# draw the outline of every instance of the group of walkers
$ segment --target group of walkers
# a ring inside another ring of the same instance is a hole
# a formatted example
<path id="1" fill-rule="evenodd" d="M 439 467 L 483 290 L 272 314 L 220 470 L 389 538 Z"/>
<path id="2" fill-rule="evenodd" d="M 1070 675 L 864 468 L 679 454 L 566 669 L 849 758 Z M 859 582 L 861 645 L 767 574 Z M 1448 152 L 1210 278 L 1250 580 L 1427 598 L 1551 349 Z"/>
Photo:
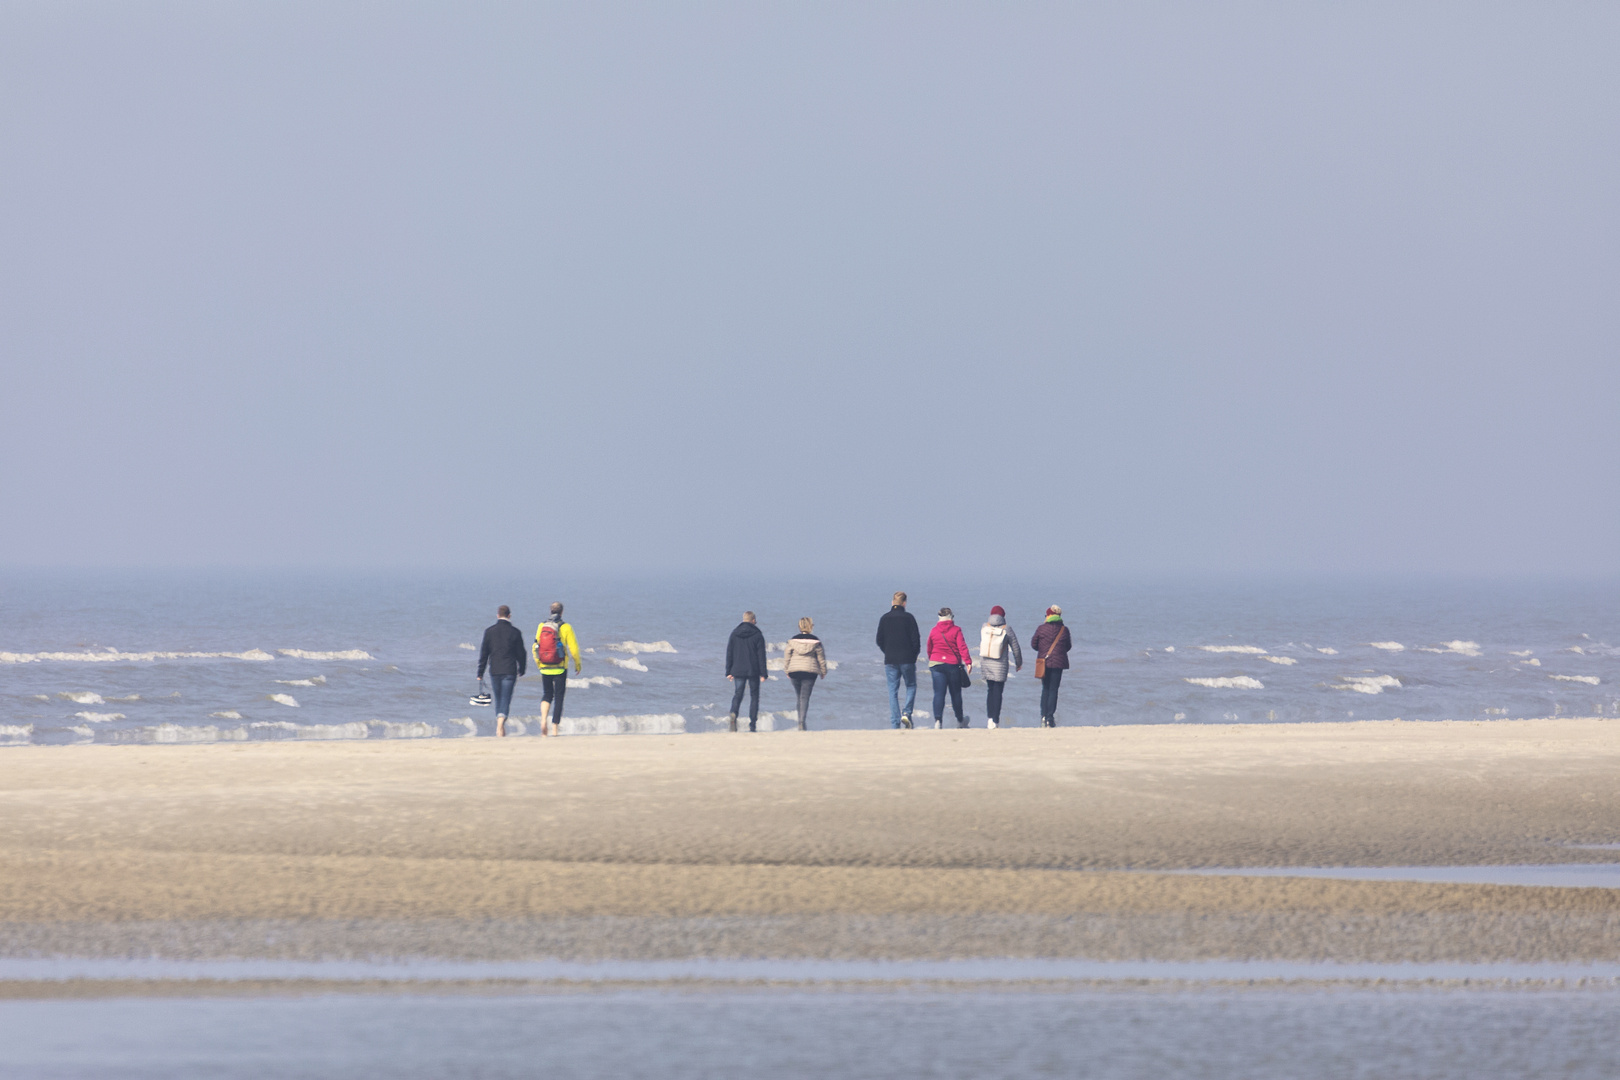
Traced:
<path id="1" fill-rule="evenodd" d="M 912 728 L 917 691 L 917 665 L 925 643 L 916 619 L 907 609 L 906 593 L 895 592 L 890 610 L 880 618 L 875 643 L 883 654 L 892 728 Z M 963 689 L 971 684 L 975 660 L 950 607 L 942 607 L 926 639 L 927 663 L 932 683 L 934 728 L 942 728 L 948 699 L 958 727 L 969 727 L 963 704 Z M 530 649 L 510 620 L 510 609 L 502 604 L 495 624 L 486 629 L 478 663 L 480 693 L 473 702 L 496 706 L 496 736 L 503 736 L 516 679 L 526 673 Z M 560 734 L 568 665 L 581 672 L 580 650 L 573 626 L 563 620 L 563 604 L 552 603 L 549 618 L 537 628 L 531 650 L 543 679 L 540 734 Z M 748 731 L 757 731 L 761 682 L 769 677 L 768 648 L 754 612 L 748 611 L 727 640 L 725 676 L 732 684 L 728 729 L 737 732 L 744 695 L 749 698 Z M 1003 694 L 1010 672 L 1023 669 L 1024 652 L 1000 605 L 993 607 L 979 634 L 979 672 L 986 685 L 986 727 L 1001 727 Z M 1071 638 L 1058 605 L 1052 605 L 1028 643 L 1041 685 L 1040 726 L 1055 727 L 1057 698 L 1064 670 L 1068 670 Z M 806 730 L 810 698 L 817 680 L 828 675 L 826 653 L 809 616 L 798 620 L 799 633 L 783 644 L 783 667 L 795 690 L 799 730 Z M 494 693 L 481 689 L 487 668 Z"/>

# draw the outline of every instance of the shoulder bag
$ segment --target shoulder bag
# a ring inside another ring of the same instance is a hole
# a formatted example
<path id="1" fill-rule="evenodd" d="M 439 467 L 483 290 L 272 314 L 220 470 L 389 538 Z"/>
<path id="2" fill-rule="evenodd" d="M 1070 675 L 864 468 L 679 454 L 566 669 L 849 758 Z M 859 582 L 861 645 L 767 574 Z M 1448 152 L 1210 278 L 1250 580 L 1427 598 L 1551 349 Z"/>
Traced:
<path id="1" fill-rule="evenodd" d="M 1046 662 L 1060 640 L 1063 629 L 1062 624 L 1058 624 L 1059 628 L 1043 655 L 1037 658 L 1034 673 L 1036 679 L 1043 679 L 1046 672 Z"/>

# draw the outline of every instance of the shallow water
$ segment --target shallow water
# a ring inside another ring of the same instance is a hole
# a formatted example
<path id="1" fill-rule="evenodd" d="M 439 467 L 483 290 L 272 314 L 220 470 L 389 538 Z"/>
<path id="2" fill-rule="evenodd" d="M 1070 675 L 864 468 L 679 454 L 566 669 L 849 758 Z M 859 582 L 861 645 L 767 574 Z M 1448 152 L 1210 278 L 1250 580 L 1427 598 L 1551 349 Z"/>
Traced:
<path id="1" fill-rule="evenodd" d="M 95 1080 L 102 1077 L 233 1080 L 364 1076 L 636 1078 L 894 1077 L 967 1078 L 1003 1077 L 1184 1078 L 1342 1078 L 1611 1077 L 1620 1052 L 1620 991 L 1478 991 L 1304 990 L 1084 991 L 1069 993 L 735 993 L 629 992 L 560 996 L 472 997 L 325 996 L 265 999 L 0 1001 L 0 1073 L 12 1080 Z"/>
<path id="2" fill-rule="evenodd" d="M 1205 875 L 1331 878 L 1357 880 L 1484 884 L 1518 886 L 1597 888 L 1620 888 L 1620 863 L 1604 864 L 1571 864 L 1484 866 L 1354 867 L 1289 867 L 1203 868 L 1177 872 Z M 1610 850 L 1615 845 L 1570 845 L 1587 849 Z"/>
<path id="3" fill-rule="evenodd" d="M 463 576 L 355 577 L 247 574 L 1 574 L 0 579 L 0 744 L 455 737 L 492 732 L 492 710 L 468 705 L 481 635 L 498 603 L 512 604 L 518 625 L 530 635 L 551 598 L 564 598 L 585 647 L 585 684 L 572 682 L 565 707 L 568 728 L 575 733 L 716 731 L 730 701 L 722 664 L 726 639 L 744 607 L 758 611 L 768 642 L 784 642 L 801 614 L 812 615 L 836 669 L 815 688 L 811 728 L 879 728 L 888 724 L 883 668 L 872 638 L 894 584 L 905 584 L 925 633 L 941 603 L 955 607 L 973 645 L 984 614 L 999 602 L 1026 643 L 1049 602 L 1062 603 L 1076 645 L 1057 713 L 1062 724 L 1271 722 L 1361 719 L 1484 719 L 1555 715 L 1620 716 L 1620 583 L 1481 583 L 1424 581 L 1011 583 L 989 581 L 792 583 L 774 580 L 546 581 Z M 1029 727 L 1039 719 L 1031 659 L 1008 683 L 1004 720 Z M 764 686 L 762 727 L 779 731 L 794 724 L 791 688 L 780 675 Z M 520 681 L 514 701 L 514 732 L 534 733 L 540 686 L 531 678 Z M 967 715 L 982 727 L 985 691 L 979 681 L 966 692 Z M 932 708 L 927 669 L 919 677 L 918 716 Z"/>

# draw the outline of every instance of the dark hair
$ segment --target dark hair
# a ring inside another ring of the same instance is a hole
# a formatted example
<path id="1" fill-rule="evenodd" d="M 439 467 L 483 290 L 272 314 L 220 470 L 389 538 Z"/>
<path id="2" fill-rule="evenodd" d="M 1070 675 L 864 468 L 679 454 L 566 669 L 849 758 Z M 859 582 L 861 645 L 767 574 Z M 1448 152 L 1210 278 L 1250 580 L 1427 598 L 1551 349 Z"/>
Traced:
<path id="1" fill-rule="evenodd" d="M 939 617 L 949 617 L 954 618 L 954 614 L 951 608 L 947 607 L 942 607 L 939 611 Z"/>
<path id="2" fill-rule="evenodd" d="M 499 606 L 497 611 L 498 617 L 507 618 L 511 616 L 511 609 L 505 604 Z"/>
<path id="3" fill-rule="evenodd" d="M 550 607 L 551 614 L 556 615 L 561 615 L 565 606 L 560 602 L 553 602 Z"/>

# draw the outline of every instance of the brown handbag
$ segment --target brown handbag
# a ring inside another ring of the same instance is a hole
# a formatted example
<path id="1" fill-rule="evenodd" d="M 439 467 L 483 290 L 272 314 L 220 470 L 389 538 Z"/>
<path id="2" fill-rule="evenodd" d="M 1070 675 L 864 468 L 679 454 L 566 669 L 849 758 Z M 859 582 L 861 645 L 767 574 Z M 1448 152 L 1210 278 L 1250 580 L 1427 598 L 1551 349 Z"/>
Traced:
<path id="1" fill-rule="evenodd" d="M 1035 679 L 1043 679 L 1046 672 L 1046 663 L 1048 658 L 1061 638 L 1062 627 L 1060 623 L 1060 627 L 1044 654 L 1037 658 L 1034 670 Z"/>

